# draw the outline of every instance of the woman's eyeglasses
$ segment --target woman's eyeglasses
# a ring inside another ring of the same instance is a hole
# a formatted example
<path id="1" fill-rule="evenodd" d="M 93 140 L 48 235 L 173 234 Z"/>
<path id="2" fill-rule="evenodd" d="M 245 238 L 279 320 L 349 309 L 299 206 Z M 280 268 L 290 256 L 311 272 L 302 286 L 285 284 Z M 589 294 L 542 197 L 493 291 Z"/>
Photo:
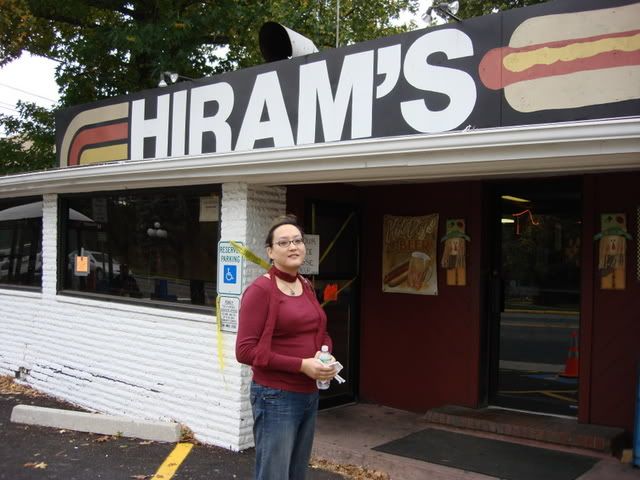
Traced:
<path id="1" fill-rule="evenodd" d="M 304 245 L 304 239 L 299 237 L 291 240 L 279 240 L 273 243 L 276 245 L 280 247 L 281 248 L 287 248 L 292 244 L 297 247 Z"/>

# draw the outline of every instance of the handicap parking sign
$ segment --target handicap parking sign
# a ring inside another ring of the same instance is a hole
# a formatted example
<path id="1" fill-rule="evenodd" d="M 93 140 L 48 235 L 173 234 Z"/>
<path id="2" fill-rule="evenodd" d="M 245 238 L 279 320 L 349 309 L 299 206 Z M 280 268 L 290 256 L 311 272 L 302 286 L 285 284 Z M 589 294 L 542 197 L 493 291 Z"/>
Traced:
<path id="1" fill-rule="evenodd" d="M 227 241 L 221 241 L 218 245 L 218 263 L 217 290 L 219 295 L 240 295 L 242 292 L 242 277 L 244 257 Z"/>
<path id="2" fill-rule="evenodd" d="M 232 284 L 236 283 L 237 279 L 237 266 L 235 265 L 223 265 L 223 282 L 225 283 Z"/>

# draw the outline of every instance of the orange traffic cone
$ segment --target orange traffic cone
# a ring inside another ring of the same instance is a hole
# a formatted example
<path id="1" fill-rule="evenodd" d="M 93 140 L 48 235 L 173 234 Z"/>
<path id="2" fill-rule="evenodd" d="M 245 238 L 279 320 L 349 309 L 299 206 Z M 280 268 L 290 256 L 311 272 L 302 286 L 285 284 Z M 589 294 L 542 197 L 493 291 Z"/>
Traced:
<path id="1" fill-rule="evenodd" d="M 577 378 L 579 370 L 578 367 L 578 355 L 577 336 L 577 332 L 573 331 L 571 334 L 571 344 L 569 348 L 564 370 L 559 375 L 563 377 Z"/>

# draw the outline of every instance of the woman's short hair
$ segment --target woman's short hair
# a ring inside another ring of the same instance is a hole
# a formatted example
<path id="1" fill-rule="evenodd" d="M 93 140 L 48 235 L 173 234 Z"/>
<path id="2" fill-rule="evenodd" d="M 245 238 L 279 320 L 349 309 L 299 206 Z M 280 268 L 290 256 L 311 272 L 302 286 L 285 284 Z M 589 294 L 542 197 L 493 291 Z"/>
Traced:
<path id="1" fill-rule="evenodd" d="M 291 225 L 297 228 L 300 232 L 302 236 L 304 236 L 304 232 L 302 228 L 298 222 L 296 216 L 291 214 L 281 216 L 277 217 L 274 221 L 268 232 L 265 243 L 265 247 L 270 247 L 273 245 L 273 241 L 274 231 L 279 227 L 285 225 Z"/>

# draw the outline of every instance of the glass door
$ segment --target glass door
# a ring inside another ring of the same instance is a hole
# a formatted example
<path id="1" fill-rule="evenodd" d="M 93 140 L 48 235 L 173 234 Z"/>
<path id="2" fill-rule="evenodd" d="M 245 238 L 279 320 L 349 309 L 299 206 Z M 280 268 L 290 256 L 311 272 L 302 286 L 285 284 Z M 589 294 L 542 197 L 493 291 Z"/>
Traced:
<path id="1" fill-rule="evenodd" d="M 328 317 L 328 330 L 333 342 L 333 354 L 345 369 L 339 374 L 347 381 L 341 385 L 334 381 L 329 389 L 321 392 L 320 407 L 325 408 L 356 401 L 358 380 L 357 348 L 359 285 L 359 213 L 352 205 L 320 201 L 310 201 L 307 206 L 305 234 L 319 235 L 319 273 L 311 277 L 315 289 Z"/>
<path id="2" fill-rule="evenodd" d="M 499 187 L 494 198 L 499 219 L 494 266 L 493 296 L 494 302 L 494 358 L 492 372 L 491 404 L 523 410 L 576 416 L 578 407 L 578 366 L 580 278 L 581 200 L 579 184 L 573 181 L 550 181 L 511 183 Z"/>

